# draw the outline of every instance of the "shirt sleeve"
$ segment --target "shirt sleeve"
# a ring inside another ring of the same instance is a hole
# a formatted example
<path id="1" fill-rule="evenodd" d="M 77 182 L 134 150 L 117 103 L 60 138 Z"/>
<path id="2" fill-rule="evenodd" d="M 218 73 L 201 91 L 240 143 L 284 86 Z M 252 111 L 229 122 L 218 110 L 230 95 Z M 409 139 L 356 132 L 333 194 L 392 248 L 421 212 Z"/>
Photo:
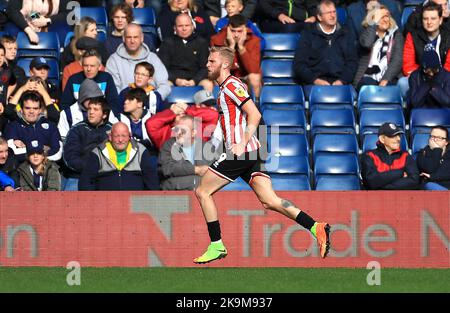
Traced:
<path id="1" fill-rule="evenodd" d="M 238 82 L 233 81 L 228 83 L 224 89 L 225 92 L 227 96 L 228 96 L 232 99 L 236 106 L 240 107 L 246 103 L 250 98 L 248 92 L 244 86 Z"/>

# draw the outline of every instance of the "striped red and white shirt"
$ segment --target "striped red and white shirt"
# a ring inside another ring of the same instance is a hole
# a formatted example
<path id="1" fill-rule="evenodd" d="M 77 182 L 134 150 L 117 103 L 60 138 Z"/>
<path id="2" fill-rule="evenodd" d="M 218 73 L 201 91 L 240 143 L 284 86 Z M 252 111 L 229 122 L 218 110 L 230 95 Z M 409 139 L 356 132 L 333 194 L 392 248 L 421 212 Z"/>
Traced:
<path id="1" fill-rule="evenodd" d="M 242 106 L 249 100 L 251 99 L 248 93 L 246 85 L 242 83 L 239 79 L 231 75 L 230 74 L 220 86 L 217 102 L 220 109 L 219 120 L 225 142 L 225 146 L 227 150 L 231 149 L 232 144 L 242 143 L 244 135 L 247 124 L 247 114 L 242 110 Z M 254 133 L 246 146 L 245 152 L 255 151 L 260 148 L 261 145 Z"/>

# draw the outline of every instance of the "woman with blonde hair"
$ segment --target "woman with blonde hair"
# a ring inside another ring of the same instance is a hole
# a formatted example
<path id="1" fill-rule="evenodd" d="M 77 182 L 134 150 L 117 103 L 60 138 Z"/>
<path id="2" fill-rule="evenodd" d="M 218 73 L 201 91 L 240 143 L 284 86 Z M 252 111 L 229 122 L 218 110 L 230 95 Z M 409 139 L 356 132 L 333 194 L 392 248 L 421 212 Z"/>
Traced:
<path id="1" fill-rule="evenodd" d="M 354 81 L 354 85 L 358 90 L 364 85 L 374 85 L 383 86 L 396 84 L 398 78 L 401 73 L 402 64 L 404 39 L 395 21 L 392 17 L 387 7 L 383 5 L 381 5 L 369 11 L 362 23 L 363 29 L 359 38 L 359 43 L 361 51 L 361 55 L 357 72 Z"/>
<path id="2" fill-rule="evenodd" d="M 199 7 L 194 0 L 168 0 L 168 6 L 163 8 L 157 18 L 156 26 L 159 37 L 162 42 L 164 39 L 174 35 L 174 30 L 175 20 L 178 14 L 185 13 L 189 15 L 193 22 L 196 33 L 204 38 L 209 42 L 211 36 L 214 32 L 214 30 L 209 17 L 204 10 Z"/>
<path id="3" fill-rule="evenodd" d="M 27 146 L 27 159 L 20 165 L 18 169 L 20 180 L 20 186 L 23 191 L 57 191 L 61 190 L 61 177 L 56 163 L 47 159 L 46 152 L 46 147 L 40 144 L 37 140 L 32 140 Z"/>

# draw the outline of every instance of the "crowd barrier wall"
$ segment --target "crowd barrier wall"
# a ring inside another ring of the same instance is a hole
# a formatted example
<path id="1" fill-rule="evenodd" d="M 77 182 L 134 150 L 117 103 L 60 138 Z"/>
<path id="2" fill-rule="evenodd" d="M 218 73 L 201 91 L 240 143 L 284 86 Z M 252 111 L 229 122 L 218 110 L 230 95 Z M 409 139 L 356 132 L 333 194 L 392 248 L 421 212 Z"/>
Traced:
<path id="1" fill-rule="evenodd" d="M 218 207 L 223 239 L 229 253 L 227 258 L 202 266 L 221 267 L 365 267 L 371 261 L 377 261 L 383 267 L 418 268 L 450 268 L 449 244 L 450 228 L 449 192 L 412 191 L 372 192 L 365 191 L 331 192 L 309 191 L 293 192 L 279 192 L 280 196 L 292 201 L 318 221 L 326 221 L 332 225 L 332 248 L 327 259 L 320 259 L 317 245 L 310 233 L 293 222 L 277 213 L 264 210 L 252 191 L 231 192 L 221 191 L 214 196 Z M 193 192 L 20 192 L 0 194 L 0 266 L 65 266 L 73 260 L 82 266 L 103 267 L 183 267 L 200 266 L 192 264 L 192 259 L 203 253 L 209 242 L 206 225 L 198 202 Z"/>

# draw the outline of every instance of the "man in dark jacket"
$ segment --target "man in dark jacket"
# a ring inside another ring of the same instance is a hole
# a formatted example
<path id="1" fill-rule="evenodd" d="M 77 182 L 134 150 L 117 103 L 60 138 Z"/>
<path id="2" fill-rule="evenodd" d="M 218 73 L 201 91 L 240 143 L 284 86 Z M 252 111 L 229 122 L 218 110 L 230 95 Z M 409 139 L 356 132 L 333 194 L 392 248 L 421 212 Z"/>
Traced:
<path id="1" fill-rule="evenodd" d="M 65 171 L 64 176 L 67 178 L 61 190 L 77 190 L 78 180 L 83 169 L 87 163 L 87 159 L 90 153 L 95 147 L 103 142 L 108 138 L 108 134 L 112 126 L 108 121 L 108 117 L 111 113 L 104 97 L 90 98 L 87 110 L 87 120 L 80 122 L 71 128 L 67 135 L 64 146 L 64 151 L 63 156 L 65 164 L 69 170 Z"/>
<path id="2" fill-rule="evenodd" d="M 351 32 L 346 28 L 342 28 L 337 22 L 336 9 L 334 3 L 328 0 L 324 0 L 318 7 L 319 9 L 317 13 L 318 22 L 311 29 L 307 29 L 302 32 L 298 47 L 295 54 L 294 63 L 294 69 L 295 75 L 303 85 L 344 85 L 352 83 L 358 64 L 358 60 L 356 50 L 356 42 Z"/>
<path id="3" fill-rule="evenodd" d="M 208 169 L 209 165 L 215 160 L 214 148 L 208 143 L 203 144 L 201 139 L 197 135 L 197 128 L 199 127 L 192 116 L 185 115 L 176 121 L 174 129 L 175 136 L 165 142 L 159 154 L 159 171 L 161 183 L 161 189 L 166 190 L 192 190 L 199 185 L 200 179 Z M 209 149 L 204 147 L 205 144 L 209 145 Z"/>
<path id="4" fill-rule="evenodd" d="M 442 126 L 434 126 L 431 131 L 428 145 L 419 151 L 417 155 L 417 162 L 424 189 L 429 190 L 446 190 L 450 189 L 450 153 L 448 153 L 449 135 L 448 129 Z"/>
<path id="5" fill-rule="evenodd" d="M 419 172 L 415 161 L 411 155 L 406 151 L 401 151 L 400 146 L 400 136 L 404 131 L 392 123 L 385 123 L 378 129 L 379 140 L 377 143 L 377 148 L 365 153 L 362 157 L 361 163 L 362 167 L 361 173 L 364 186 L 370 190 L 405 190 L 418 189 L 419 185 Z"/>
<path id="6" fill-rule="evenodd" d="M 305 27 L 305 23 L 314 23 L 316 20 L 315 13 L 316 15 L 316 7 L 319 1 L 315 0 L 259 0 L 259 5 L 262 15 L 261 20 L 259 24 L 263 33 L 296 33 L 301 31 Z"/>
<path id="7" fill-rule="evenodd" d="M 207 59 L 209 54 L 208 43 L 205 39 L 197 35 L 194 31 L 193 21 L 188 14 L 181 14 L 176 17 L 174 29 L 175 35 L 166 39 L 162 44 L 158 52 L 158 56 L 164 64 L 169 74 L 169 80 L 173 85 L 180 86 L 194 86 L 199 85 L 210 91 L 213 89 L 213 82 L 207 79 L 207 72 L 206 67 Z"/>
<path id="8" fill-rule="evenodd" d="M 439 57 L 432 45 L 427 45 L 423 54 L 421 67 L 412 73 L 409 78 L 408 105 L 408 109 L 421 108 L 450 108 L 450 73 L 441 67 Z"/>
<path id="9" fill-rule="evenodd" d="M 150 172 L 151 168 L 150 155 L 147 149 L 142 145 L 132 140 L 128 127 L 123 122 L 119 122 L 113 125 L 108 141 L 98 146 L 90 153 L 87 164 L 84 168 L 79 181 L 79 190 L 148 190 L 152 185 Z"/>
<path id="10" fill-rule="evenodd" d="M 411 32 L 419 30 L 422 28 L 422 11 L 424 6 L 431 2 L 432 2 L 442 7 L 443 15 L 442 29 L 450 33 L 450 19 L 449 17 L 450 11 L 448 7 L 448 0 L 425 0 L 422 5 L 416 6 L 414 10 L 408 18 L 407 23 L 405 24 L 403 32 L 404 36 Z"/>

